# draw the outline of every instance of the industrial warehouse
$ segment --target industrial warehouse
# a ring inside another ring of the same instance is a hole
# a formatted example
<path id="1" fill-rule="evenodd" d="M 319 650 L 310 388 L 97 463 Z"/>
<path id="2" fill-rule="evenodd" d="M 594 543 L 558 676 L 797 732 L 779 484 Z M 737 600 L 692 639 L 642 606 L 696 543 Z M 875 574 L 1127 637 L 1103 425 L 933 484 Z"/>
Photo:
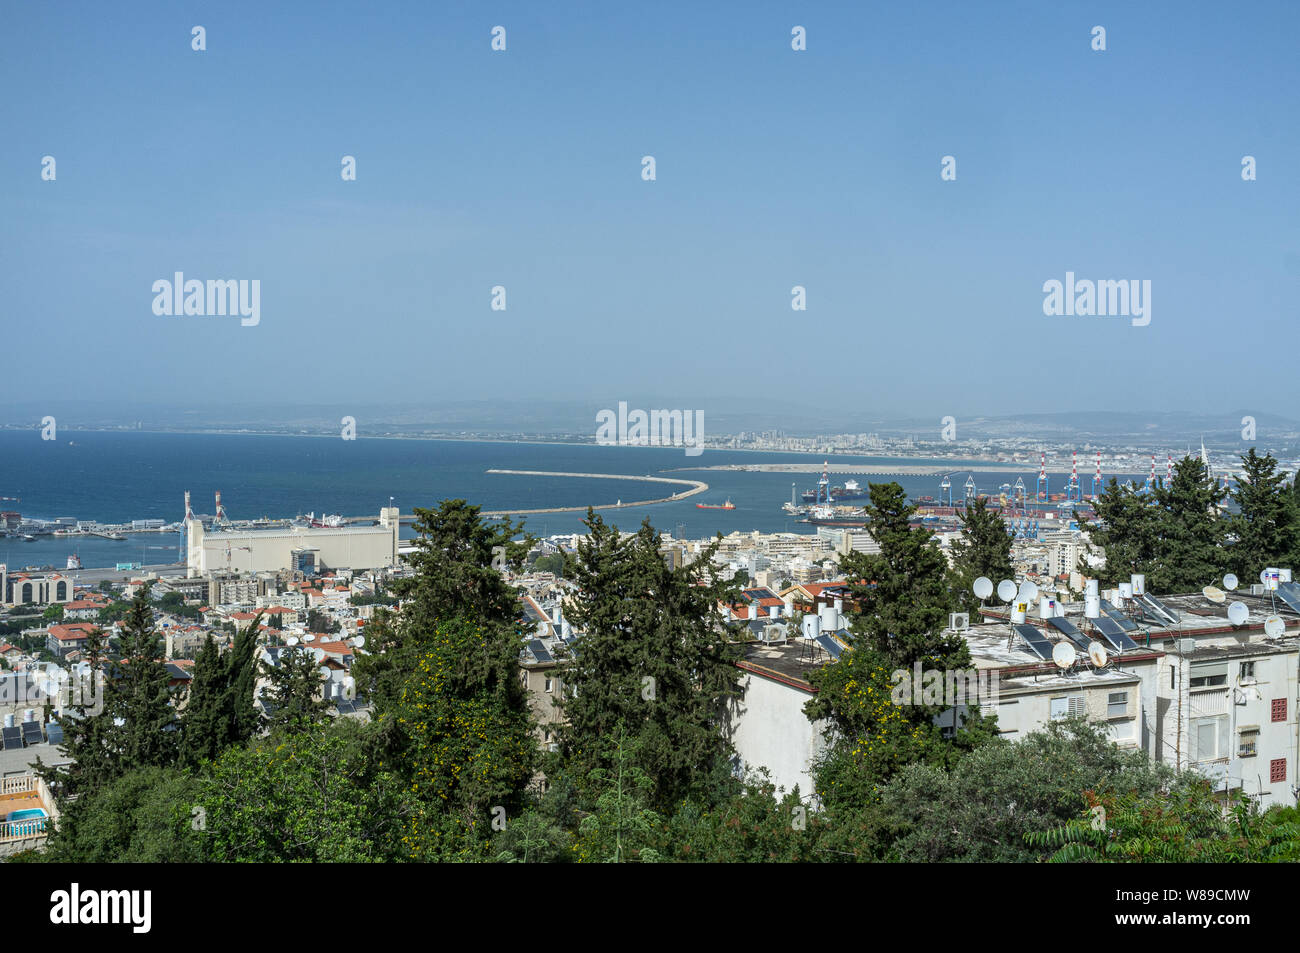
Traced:
<path id="1" fill-rule="evenodd" d="M 400 526 L 399 508 L 390 506 L 382 508 L 374 525 L 345 525 L 298 524 L 268 529 L 206 529 L 204 523 L 188 512 L 184 523 L 187 576 L 194 577 L 214 572 L 271 572 L 295 570 L 308 574 L 341 568 L 367 570 L 393 567 L 397 564 Z"/>

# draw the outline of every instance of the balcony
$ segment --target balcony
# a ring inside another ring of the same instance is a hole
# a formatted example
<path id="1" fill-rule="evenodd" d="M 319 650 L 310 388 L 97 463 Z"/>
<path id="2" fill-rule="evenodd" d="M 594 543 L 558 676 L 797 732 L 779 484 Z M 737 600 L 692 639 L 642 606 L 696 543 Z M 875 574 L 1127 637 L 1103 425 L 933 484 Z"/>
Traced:
<path id="1" fill-rule="evenodd" d="M 44 780 L 32 773 L 0 779 L 0 859 L 23 851 L 42 847 L 58 816 L 57 808 Z"/>

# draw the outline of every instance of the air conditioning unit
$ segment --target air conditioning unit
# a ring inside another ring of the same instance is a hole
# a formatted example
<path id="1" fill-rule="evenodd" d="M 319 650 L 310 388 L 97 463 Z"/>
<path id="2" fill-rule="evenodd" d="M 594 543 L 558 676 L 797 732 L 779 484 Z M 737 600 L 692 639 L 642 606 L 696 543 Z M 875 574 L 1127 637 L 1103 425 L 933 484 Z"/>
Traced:
<path id="1" fill-rule="evenodd" d="M 761 642 L 769 644 L 777 644 L 786 642 L 786 628 L 784 625 L 770 624 L 763 628 L 761 636 Z"/>
<path id="2" fill-rule="evenodd" d="M 1252 596 L 1262 596 L 1265 592 L 1265 586 L 1260 583 L 1253 583 L 1250 590 Z"/>
<path id="3" fill-rule="evenodd" d="M 965 631 L 970 628 L 969 613 L 950 613 L 950 620 L 949 629 L 953 631 Z"/>
<path id="4" fill-rule="evenodd" d="M 1176 642 L 1176 647 L 1179 654 L 1187 654 L 1195 651 L 1196 643 L 1194 639 L 1178 639 Z"/>

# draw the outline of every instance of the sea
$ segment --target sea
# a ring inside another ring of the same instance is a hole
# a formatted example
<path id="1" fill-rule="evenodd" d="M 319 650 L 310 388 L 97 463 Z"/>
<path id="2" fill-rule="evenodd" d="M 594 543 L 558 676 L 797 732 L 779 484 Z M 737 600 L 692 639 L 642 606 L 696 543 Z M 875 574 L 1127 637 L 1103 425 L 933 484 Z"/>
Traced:
<path id="1" fill-rule="evenodd" d="M 681 501 L 598 511 L 607 522 L 632 531 L 647 517 L 656 529 L 689 539 L 743 531 L 815 533 L 815 528 L 782 511 L 793 490 L 813 489 L 817 474 L 700 470 L 704 467 L 742 464 L 821 461 L 812 454 L 713 450 L 688 458 L 683 449 L 489 441 L 364 438 L 346 441 L 337 436 L 71 431 L 60 429 L 57 442 L 42 440 L 39 431 L 0 431 L 0 509 L 47 521 L 65 516 L 111 524 L 143 519 L 180 520 L 184 514 L 184 491 L 190 490 L 195 514 L 214 514 L 214 491 L 220 491 L 230 519 L 287 518 L 308 513 L 375 517 L 391 498 L 404 514 L 458 497 L 492 510 L 595 505 L 664 497 L 687 487 L 656 483 L 574 477 L 491 474 L 492 469 L 643 475 L 703 480 L 710 490 Z M 62 570 L 70 554 L 78 555 L 85 569 L 111 567 L 119 562 L 174 563 L 180 560 L 177 534 L 129 533 L 123 542 L 89 537 L 0 538 L 0 561 L 11 568 L 50 565 Z M 834 463 L 931 465 L 951 474 L 954 493 L 960 497 L 971 461 L 835 456 Z M 535 514 L 524 518 L 528 531 L 539 536 L 585 532 L 585 512 Z M 938 478 L 932 476 L 858 477 L 859 482 L 897 480 L 911 496 L 939 496 Z M 1036 474 L 1019 471 L 973 474 L 980 491 L 990 493 L 1022 476 L 1032 492 Z M 735 510 L 698 509 L 695 503 L 721 504 L 728 499 Z M 1062 489 L 1068 474 L 1050 473 L 1052 492 Z M 832 474 L 833 484 L 846 478 Z"/>

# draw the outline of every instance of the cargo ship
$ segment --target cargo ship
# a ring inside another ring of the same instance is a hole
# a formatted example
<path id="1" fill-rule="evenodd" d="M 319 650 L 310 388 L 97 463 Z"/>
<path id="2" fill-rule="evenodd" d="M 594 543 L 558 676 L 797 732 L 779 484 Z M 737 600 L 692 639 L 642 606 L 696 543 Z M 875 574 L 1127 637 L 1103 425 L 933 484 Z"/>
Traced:
<path id="1" fill-rule="evenodd" d="M 865 489 L 856 481 L 849 479 L 841 486 L 833 486 L 826 489 L 821 487 L 817 489 L 804 491 L 801 495 L 803 502 L 808 503 L 822 502 L 821 496 L 829 495 L 829 503 L 835 503 L 844 501 L 865 499 L 869 498 L 869 491 Z"/>
<path id="2" fill-rule="evenodd" d="M 828 526 L 844 528 L 861 528 L 866 526 L 868 522 L 865 510 L 858 510 L 854 512 L 841 512 L 824 505 L 813 507 L 805 518 L 799 521 L 819 526 Z"/>
<path id="3" fill-rule="evenodd" d="M 722 504 L 716 505 L 714 504 L 696 503 L 697 508 L 709 509 L 733 510 L 736 508 L 734 503 L 728 499 Z"/>
<path id="4" fill-rule="evenodd" d="M 77 554 L 68 555 L 66 569 L 71 570 L 79 570 L 83 568 L 81 561 Z"/>

